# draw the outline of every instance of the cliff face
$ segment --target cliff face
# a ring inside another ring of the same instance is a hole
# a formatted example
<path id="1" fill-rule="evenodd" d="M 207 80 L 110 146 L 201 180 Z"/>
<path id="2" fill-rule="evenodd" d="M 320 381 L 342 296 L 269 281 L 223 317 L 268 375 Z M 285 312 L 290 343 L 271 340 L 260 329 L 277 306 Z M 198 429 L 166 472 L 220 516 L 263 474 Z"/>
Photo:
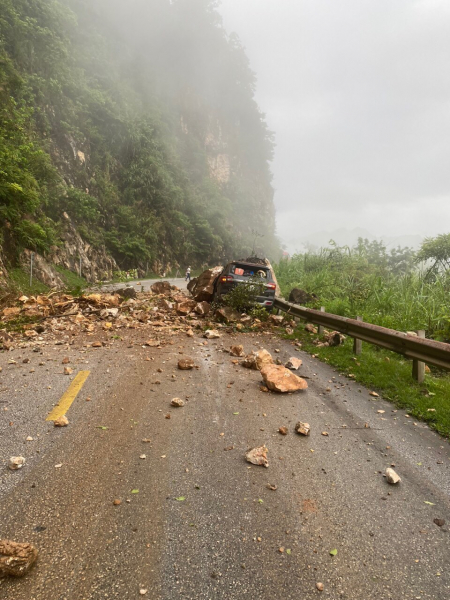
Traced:
<path id="1" fill-rule="evenodd" d="M 253 98 L 254 78 L 238 40 L 224 31 L 212 0 L 137 0 L 131 3 L 115 0 L 0 0 L 0 240 L 7 262 L 14 265 L 25 250 L 37 252 L 49 262 L 77 272 L 80 258 L 83 276 L 92 281 L 110 276 L 113 270 L 151 267 L 166 270 L 171 266 L 217 262 L 250 253 L 255 239 L 262 241 L 254 248 L 261 254 L 276 256 L 279 250 L 274 233 L 273 193 L 269 166 L 273 142 Z"/>

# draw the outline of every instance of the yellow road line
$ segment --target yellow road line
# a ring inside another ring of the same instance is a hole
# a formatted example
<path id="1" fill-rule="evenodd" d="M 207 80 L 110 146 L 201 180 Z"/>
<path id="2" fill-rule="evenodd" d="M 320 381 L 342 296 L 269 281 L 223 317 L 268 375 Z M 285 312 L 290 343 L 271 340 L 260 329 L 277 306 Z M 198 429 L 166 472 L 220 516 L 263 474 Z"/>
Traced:
<path id="1" fill-rule="evenodd" d="M 83 386 L 91 371 L 79 371 L 66 391 L 61 398 L 59 402 L 53 409 L 47 417 L 46 421 L 54 421 L 65 414 L 69 409 L 78 394 Z"/>

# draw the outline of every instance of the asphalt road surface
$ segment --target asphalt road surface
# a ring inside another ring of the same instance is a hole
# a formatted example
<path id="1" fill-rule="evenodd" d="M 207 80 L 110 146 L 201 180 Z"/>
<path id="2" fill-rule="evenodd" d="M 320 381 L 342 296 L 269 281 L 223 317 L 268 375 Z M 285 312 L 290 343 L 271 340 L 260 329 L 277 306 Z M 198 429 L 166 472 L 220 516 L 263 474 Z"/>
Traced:
<path id="1" fill-rule="evenodd" d="M 41 551 L 37 564 L 23 579 L 0 579 L 1 600 L 102 600 L 106 599 L 199 600 L 306 600 L 317 598 L 364 600 L 443 600 L 450 597 L 450 468 L 449 443 L 383 400 L 371 397 L 368 391 L 271 334 L 225 334 L 219 339 L 206 343 L 202 337 L 189 338 L 183 333 L 167 335 L 161 348 L 143 347 L 148 331 L 128 330 L 121 341 L 110 336 L 104 348 L 89 348 L 81 335 L 68 344 L 45 346 L 40 353 L 28 348 L 0 354 L 0 537 L 34 544 Z M 308 378 L 309 390 L 284 396 L 260 391 L 260 373 L 235 365 L 226 350 L 234 343 L 242 343 L 246 351 L 265 347 L 284 361 L 294 354 L 304 360 L 300 373 Z M 70 425 L 58 429 L 45 419 L 78 371 L 89 370 L 89 377 L 67 413 Z M 246 449 L 264 444 L 269 448 L 269 468 L 249 465 L 244 459 Z M 403 480 L 396 486 L 389 486 L 382 474 L 392 464 Z M 178 359 L 189 354 L 198 366 L 190 372 L 177 370 Z M 298 419 L 311 423 L 311 437 L 298 436 L 293 429 Z M 9 456 L 24 455 L 26 466 L 14 472 L 7 469 Z M 69 356 L 74 375 L 64 375 L 61 360 Z M 170 407 L 173 396 L 186 400 L 184 408 Z M 286 437 L 277 432 L 282 424 L 290 430 Z M 433 522 L 437 518 L 447 521 L 442 528 Z"/>

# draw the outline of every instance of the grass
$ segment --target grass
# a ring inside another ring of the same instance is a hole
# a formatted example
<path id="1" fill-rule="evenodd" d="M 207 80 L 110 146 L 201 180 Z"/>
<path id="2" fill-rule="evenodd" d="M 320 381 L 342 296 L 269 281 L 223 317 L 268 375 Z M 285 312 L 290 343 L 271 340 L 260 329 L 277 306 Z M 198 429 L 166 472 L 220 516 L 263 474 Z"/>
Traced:
<path id="1" fill-rule="evenodd" d="M 67 289 L 68 290 L 77 293 L 79 293 L 87 287 L 88 283 L 84 278 L 79 276 L 78 274 L 59 266 L 55 266 L 55 268 L 61 277 Z"/>
<path id="2" fill-rule="evenodd" d="M 426 374 L 424 384 L 417 384 L 412 378 L 412 361 L 402 356 L 363 342 L 362 354 L 357 356 L 353 355 L 353 339 L 348 337 L 343 345 L 336 347 L 318 347 L 312 343 L 317 336 L 304 331 L 304 324 L 300 323 L 293 334 L 285 337 L 301 341 L 304 350 L 316 355 L 319 359 L 335 367 L 343 374 L 348 375 L 353 374 L 352 379 L 377 392 L 384 398 L 390 401 L 398 407 L 407 410 L 409 414 L 419 420 L 425 421 L 430 427 L 445 437 L 450 437 L 450 377 L 445 373 L 433 368 L 430 374 Z"/>
<path id="3" fill-rule="evenodd" d="M 30 287 L 30 275 L 20 268 L 10 269 L 9 273 L 10 279 L 14 287 L 20 292 L 26 295 L 32 295 L 43 294 L 47 293 L 50 289 L 49 287 L 39 281 L 35 278 L 33 278 L 32 284 Z"/>

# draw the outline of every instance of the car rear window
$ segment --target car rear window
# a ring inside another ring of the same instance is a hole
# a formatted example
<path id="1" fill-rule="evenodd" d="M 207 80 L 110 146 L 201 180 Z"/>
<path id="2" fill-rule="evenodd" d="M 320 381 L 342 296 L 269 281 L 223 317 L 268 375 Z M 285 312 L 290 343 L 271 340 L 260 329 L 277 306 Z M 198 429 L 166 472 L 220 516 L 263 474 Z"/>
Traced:
<path id="1" fill-rule="evenodd" d="M 253 266 L 236 264 L 231 266 L 230 273 L 240 276 L 248 277 L 252 277 L 259 276 L 264 279 L 270 279 L 270 274 L 268 269 L 258 265 Z"/>

